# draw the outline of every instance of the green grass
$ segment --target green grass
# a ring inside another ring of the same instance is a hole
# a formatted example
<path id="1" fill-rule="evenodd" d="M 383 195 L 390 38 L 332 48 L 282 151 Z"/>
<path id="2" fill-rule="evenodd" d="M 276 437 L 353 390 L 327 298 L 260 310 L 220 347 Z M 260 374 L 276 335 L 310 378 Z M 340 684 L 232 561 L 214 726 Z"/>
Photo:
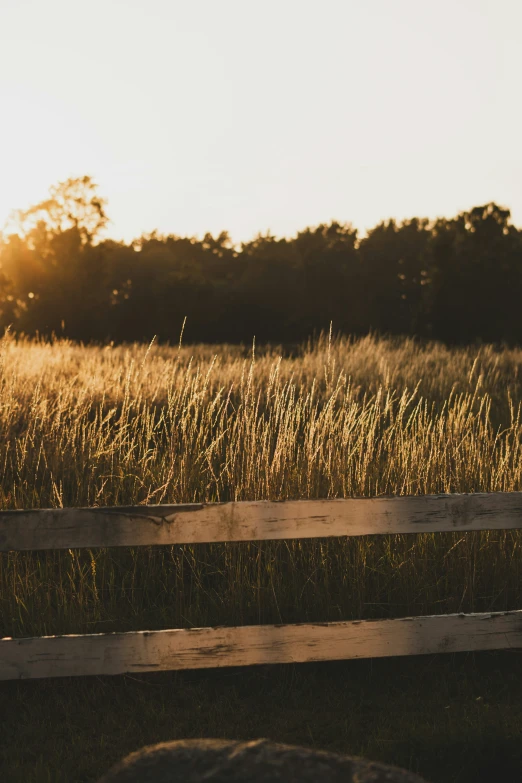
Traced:
<path id="1" fill-rule="evenodd" d="M 522 350 L 486 347 L 451 350 L 435 344 L 421 346 L 410 340 L 322 339 L 288 355 L 277 347 L 255 352 L 236 347 L 127 346 L 102 348 L 5 338 L 1 351 L 0 402 L 0 508 L 16 508 L 261 499 L 310 498 L 522 490 Z M 1 684 L 2 744 L 8 780 L 93 780 L 113 760 L 144 743 L 185 736 L 269 737 L 380 758 L 421 771 L 428 780 L 474 781 L 501 758 L 522 778 L 522 763 L 514 748 L 520 735 L 518 652 L 288 667 L 123 678 Z M 335 620 L 514 609 L 522 607 L 522 536 L 517 530 L 495 532 L 73 551 L 12 553 L 0 555 L 0 637 L 200 626 Z"/>

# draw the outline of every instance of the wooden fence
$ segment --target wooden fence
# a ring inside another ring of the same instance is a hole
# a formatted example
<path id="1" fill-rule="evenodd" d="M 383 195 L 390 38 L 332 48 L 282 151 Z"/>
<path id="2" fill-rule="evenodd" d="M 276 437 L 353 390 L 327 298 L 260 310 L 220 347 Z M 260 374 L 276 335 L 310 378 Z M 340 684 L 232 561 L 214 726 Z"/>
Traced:
<path id="1" fill-rule="evenodd" d="M 92 675 L 274 663 L 303 662 L 510 648 L 522 648 L 522 610 L 507 612 L 443 615 L 387 620 L 185 629 L 11 639 L 0 639 L 0 680 L 80 675 Z M 522 492 L 309 501 L 257 502 L 41 510 L 0 512 L 0 551 L 181 544 L 437 532 L 522 528 Z"/>

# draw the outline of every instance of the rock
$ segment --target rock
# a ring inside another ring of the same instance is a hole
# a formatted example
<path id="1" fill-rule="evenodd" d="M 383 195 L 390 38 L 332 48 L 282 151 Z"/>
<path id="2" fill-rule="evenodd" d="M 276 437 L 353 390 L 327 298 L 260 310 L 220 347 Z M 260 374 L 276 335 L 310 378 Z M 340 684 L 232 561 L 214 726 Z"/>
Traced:
<path id="1" fill-rule="evenodd" d="M 425 783 L 422 779 L 413 773 L 383 764 L 331 753 L 274 743 L 265 739 L 246 742 L 204 739 L 167 742 L 146 747 L 128 756 L 109 771 L 98 783 Z"/>

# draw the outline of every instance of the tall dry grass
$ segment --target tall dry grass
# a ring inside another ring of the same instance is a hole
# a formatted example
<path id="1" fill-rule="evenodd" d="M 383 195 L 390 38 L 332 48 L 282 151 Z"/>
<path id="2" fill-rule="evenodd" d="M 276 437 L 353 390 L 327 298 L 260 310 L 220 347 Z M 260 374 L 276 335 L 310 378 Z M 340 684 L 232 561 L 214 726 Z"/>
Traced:
<path id="1" fill-rule="evenodd" d="M 280 348 L 125 346 L 103 348 L 5 338 L 1 348 L 0 411 L 0 505 L 6 508 L 362 496 L 520 490 L 522 486 L 522 350 L 483 348 L 449 349 L 437 344 L 421 345 L 412 340 L 338 339 L 326 335 L 289 353 Z M 336 619 L 519 607 L 522 600 L 520 534 L 511 532 L 408 536 L 45 553 L 9 553 L 0 559 L 0 636 L 213 624 Z"/>

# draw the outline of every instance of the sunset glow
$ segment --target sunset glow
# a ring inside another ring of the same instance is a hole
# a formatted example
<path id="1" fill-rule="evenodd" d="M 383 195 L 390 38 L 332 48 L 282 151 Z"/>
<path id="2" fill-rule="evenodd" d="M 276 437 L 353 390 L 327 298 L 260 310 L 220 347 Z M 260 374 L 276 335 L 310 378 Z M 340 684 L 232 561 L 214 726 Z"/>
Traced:
<path id="1" fill-rule="evenodd" d="M 516 0 L 421 3 L 412 0 L 355 2 L 346 0 L 326 0 L 321 4 L 291 0 L 258 3 L 236 0 L 180 2 L 169 0 L 92 0 L 84 17 L 65 0 L 4 0 L 0 13 L 0 226 L 13 208 L 23 208 L 45 197 L 49 185 L 71 176 L 92 175 L 109 201 L 110 235 L 129 239 L 152 229 L 191 236 L 228 229 L 235 240 L 248 239 L 261 230 L 288 235 L 303 227 L 336 218 L 365 229 L 388 217 L 449 215 L 492 200 L 511 208 L 515 224 L 522 224 L 522 115 L 518 98 L 522 56 L 518 39 L 522 23 L 522 6 Z"/>

